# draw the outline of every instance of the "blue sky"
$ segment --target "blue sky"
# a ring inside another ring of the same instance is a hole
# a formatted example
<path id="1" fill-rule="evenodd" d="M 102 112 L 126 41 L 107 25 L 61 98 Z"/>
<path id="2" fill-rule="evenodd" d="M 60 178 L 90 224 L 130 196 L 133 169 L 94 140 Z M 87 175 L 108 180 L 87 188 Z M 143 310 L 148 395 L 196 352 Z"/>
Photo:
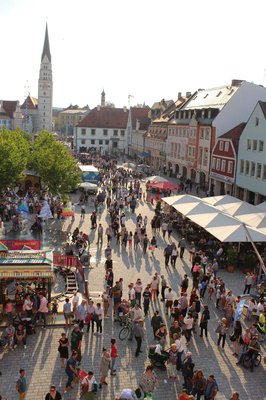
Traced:
<path id="1" fill-rule="evenodd" d="M 38 78 L 46 19 L 48 23 L 52 59 L 54 88 L 54 106 L 65 107 L 71 103 L 93 107 L 100 103 L 100 92 L 105 89 L 106 99 L 118 106 L 128 105 L 128 95 L 132 94 L 131 105 L 144 102 L 149 105 L 161 99 L 176 99 L 178 93 L 227 84 L 233 79 L 244 79 L 263 85 L 266 63 L 266 54 L 264 47 L 266 2 L 262 0 L 252 2 L 245 0 L 200 0 L 181 1 L 177 0 L 63 0 L 0 0 L 1 72 L 0 78 L 1 99 L 18 99 L 22 102 L 24 97 L 26 81 L 32 95 L 37 97 Z"/>

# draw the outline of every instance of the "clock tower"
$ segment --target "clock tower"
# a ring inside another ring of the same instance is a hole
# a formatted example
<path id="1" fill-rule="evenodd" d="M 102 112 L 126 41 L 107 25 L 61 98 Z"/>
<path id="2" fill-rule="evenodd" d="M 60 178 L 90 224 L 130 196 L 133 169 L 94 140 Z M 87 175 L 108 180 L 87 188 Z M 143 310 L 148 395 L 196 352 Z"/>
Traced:
<path id="1" fill-rule="evenodd" d="M 52 71 L 51 56 L 49 43 L 48 28 L 46 23 L 45 37 L 41 61 L 38 85 L 38 131 L 45 130 L 52 131 L 52 96 L 53 90 Z"/>

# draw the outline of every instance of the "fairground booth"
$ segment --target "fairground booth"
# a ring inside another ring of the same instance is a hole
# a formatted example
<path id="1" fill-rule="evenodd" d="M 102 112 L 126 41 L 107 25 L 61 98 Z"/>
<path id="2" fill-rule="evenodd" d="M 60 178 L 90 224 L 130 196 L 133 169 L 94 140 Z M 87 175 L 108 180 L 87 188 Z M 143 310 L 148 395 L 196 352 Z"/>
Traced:
<path id="1" fill-rule="evenodd" d="M 33 295 L 37 292 L 43 292 L 50 303 L 51 297 L 52 282 L 54 277 L 53 270 L 53 256 L 51 251 L 41 251 L 39 241 L 35 240 L 30 241 L 16 240 L 2 240 L 0 243 L 0 306 L 2 311 L 7 299 L 11 300 L 16 308 L 20 308 L 24 301 L 25 294 L 29 293 L 29 294 Z"/>

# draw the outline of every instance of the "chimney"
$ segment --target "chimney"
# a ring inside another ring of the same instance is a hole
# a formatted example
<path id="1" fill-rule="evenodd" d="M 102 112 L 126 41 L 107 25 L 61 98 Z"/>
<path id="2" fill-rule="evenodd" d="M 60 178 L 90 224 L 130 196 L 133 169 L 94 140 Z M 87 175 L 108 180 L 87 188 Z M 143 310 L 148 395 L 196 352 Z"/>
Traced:
<path id="1" fill-rule="evenodd" d="M 178 92 L 178 100 L 181 99 L 182 95 L 182 92 Z"/>
<path id="2" fill-rule="evenodd" d="M 231 86 L 241 86 L 241 85 L 243 81 L 243 80 L 236 79 L 232 79 L 231 84 Z"/>
<path id="3" fill-rule="evenodd" d="M 189 92 L 186 92 L 186 97 L 190 97 L 191 96 L 191 92 L 187 91 Z"/>
<path id="4" fill-rule="evenodd" d="M 100 105 L 97 105 L 97 111 L 100 111 L 101 108 Z"/>

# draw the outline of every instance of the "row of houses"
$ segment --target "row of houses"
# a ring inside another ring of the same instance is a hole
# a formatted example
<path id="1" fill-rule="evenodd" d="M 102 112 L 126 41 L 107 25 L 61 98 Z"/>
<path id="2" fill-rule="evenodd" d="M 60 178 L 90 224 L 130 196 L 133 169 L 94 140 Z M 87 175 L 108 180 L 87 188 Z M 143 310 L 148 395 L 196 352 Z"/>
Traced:
<path id="1" fill-rule="evenodd" d="M 230 84 L 210 89 L 199 89 L 193 93 L 179 94 L 176 102 L 169 100 L 161 100 L 150 108 L 146 106 L 141 107 L 119 108 L 100 106 L 94 108 L 77 124 L 74 137 L 74 144 L 78 152 L 95 150 L 102 154 L 121 154 L 144 160 L 156 170 L 164 170 L 171 176 L 182 177 L 189 180 L 216 195 L 227 193 L 233 194 L 244 200 L 256 204 L 266 199 L 266 129 L 266 88 L 246 81 L 238 80 L 232 80 Z"/>

